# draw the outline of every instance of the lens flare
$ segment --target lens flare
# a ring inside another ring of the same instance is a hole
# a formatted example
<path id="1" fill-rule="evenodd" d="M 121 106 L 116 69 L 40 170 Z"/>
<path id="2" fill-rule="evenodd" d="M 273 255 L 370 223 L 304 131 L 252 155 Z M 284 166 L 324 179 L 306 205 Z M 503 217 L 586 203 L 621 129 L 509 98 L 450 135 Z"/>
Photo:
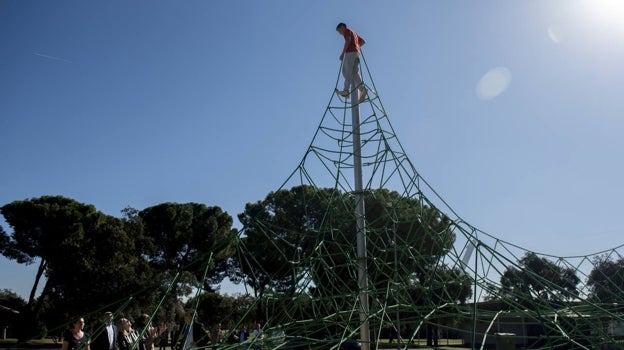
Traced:
<path id="1" fill-rule="evenodd" d="M 480 99 L 485 100 L 493 99 L 503 93 L 508 87 L 511 81 L 511 73 L 509 69 L 505 67 L 497 67 L 490 70 L 486 73 L 483 76 L 476 85 L 476 94 Z"/>

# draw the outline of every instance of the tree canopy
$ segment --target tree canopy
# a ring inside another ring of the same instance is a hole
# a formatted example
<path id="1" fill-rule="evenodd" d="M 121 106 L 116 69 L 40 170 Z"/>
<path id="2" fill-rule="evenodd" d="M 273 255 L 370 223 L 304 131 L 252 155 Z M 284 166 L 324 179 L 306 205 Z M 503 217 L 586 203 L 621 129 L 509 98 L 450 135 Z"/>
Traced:
<path id="1" fill-rule="evenodd" d="M 591 290 L 591 298 L 603 303 L 624 303 L 624 258 L 615 259 L 605 256 L 595 258 L 593 270 L 590 272 L 587 283 Z"/>
<path id="2" fill-rule="evenodd" d="M 564 301 L 572 300 L 578 297 L 579 293 L 577 286 L 581 282 L 574 269 L 560 266 L 544 257 L 540 257 L 529 251 L 525 256 L 518 260 L 518 267 L 511 266 L 502 274 L 500 282 L 501 286 L 499 292 L 502 295 L 508 297 L 522 305 L 531 304 L 535 302 L 546 302 L 555 304 L 559 304 Z"/>
<path id="3" fill-rule="evenodd" d="M 103 308 L 123 308 L 123 313 L 136 314 L 154 308 L 163 294 L 168 292 L 171 273 L 181 267 L 186 268 L 187 276 L 181 282 L 196 282 L 204 267 L 208 267 L 213 281 L 224 277 L 214 268 L 233 254 L 232 218 L 219 208 L 193 203 L 184 204 L 166 203 L 139 211 L 130 208 L 124 209 L 121 219 L 97 211 L 95 207 L 60 196 L 44 196 L 27 200 L 14 201 L 0 208 L 1 213 L 13 231 L 9 233 L 2 229 L 0 233 L 0 252 L 8 258 L 23 264 L 39 263 L 29 300 L 21 317 L 29 333 L 19 335 L 24 339 L 35 335 L 32 320 L 62 325 L 70 315 L 91 312 L 102 312 Z M 177 308 L 179 292 L 187 293 L 191 290 L 182 288 L 166 298 L 162 308 Z M 162 317 L 173 317 L 175 310 L 165 310 Z M 42 293 L 37 297 L 36 292 L 43 281 Z"/>
<path id="4" fill-rule="evenodd" d="M 357 291 L 356 250 L 355 201 L 351 194 L 332 189 L 319 189 L 304 185 L 269 193 L 264 200 L 248 204 L 239 218 L 246 228 L 241 243 L 245 248 L 238 260 L 242 273 L 260 296 L 268 288 L 275 292 L 293 293 L 302 279 L 309 278 L 313 281 L 313 292 L 319 295 L 336 298 Z M 373 288 L 383 290 L 396 278 L 404 280 L 407 275 L 415 285 L 435 284 L 436 276 L 451 273 L 438 262 L 452 246 L 455 238 L 448 219 L 436 209 L 424 204 L 417 198 L 402 197 L 399 193 L 383 189 L 366 192 L 365 199 L 368 253 L 370 257 L 368 273 Z M 453 297 L 448 301 L 462 301 L 471 294 L 469 282 Z"/>
<path id="5" fill-rule="evenodd" d="M 231 216 L 215 206 L 211 207 L 197 203 L 164 203 L 141 210 L 138 214 L 143 223 L 144 228 L 149 244 L 146 254 L 146 258 L 153 267 L 162 272 L 174 273 L 178 271 L 190 274 L 191 283 L 201 279 L 206 265 L 210 273 L 205 283 L 218 283 L 224 276 L 214 267 L 221 266 L 233 255 L 236 230 L 232 229 L 233 220 Z"/>
<path id="6" fill-rule="evenodd" d="M 161 321 L 170 321 L 179 316 L 183 307 L 194 307 L 198 299 L 201 318 L 212 324 L 220 321 L 235 327 L 237 321 L 261 320 L 270 313 L 289 320 L 317 320 L 317 316 L 333 315 L 333 319 L 319 318 L 319 327 L 342 322 L 345 312 L 351 312 L 358 293 L 357 272 L 355 199 L 352 193 L 304 185 L 269 193 L 264 199 L 248 204 L 238 217 L 243 226 L 241 233 L 233 228 L 233 218 L 219 207 L 196 203 L 162 203 L 141 210 L 126 208 L 119 217 L 104 214 L 91 205 L 60 196 L 47 196 L 11 202 L 0 208 L 10 230 L 0 227 L 0 254 L 21 264 L 38 264 L 31 294 L 22 307 L 18 321 L 29 326 L 19 328 L 33 330 L 32 324 L 64 325 L 69 315 L 93 312 L 88 318 L 106 309 L 119 309 L 122 315 L 131 315 L 158 310 L 156 317 Z M 409 325 L 416 327 L 423 316 L 439 306 L 459 308 L 472 293 L 475 281 L 447 259 L 455 241 L 454 223 L 436 208 L 419 198 L 384 189 L 364 192 L 367 239 L 369 292 L 372 310 L 392 303 Z M 507 299 L 507 305 L 517 304 L 529 309 L 542 306 L 558 307 L 580 299 L 579 278 L 570 266 L 529 252 L 503 271 L 499 285 L 491 289 L 492 296 Z M 593 302 L 621 304 L 624 287 L 624 258 L 597 257 L 587 281 Z M 245 281 L 255 294 L 228 298 L 215 292 L 225 277 L 236 282 Z M 192 291 L 200 291 L 198 298 L 189 298 Z M 21 337 L 35 336 L 35 330 Z"/>
<path id="7" fill-rule="evenodd" d="M 39 266 L 33 287 L 28 300 L 28 304 L 32 305 L 39 282 L 44 273 L 48 274 L 52 272 L 56 265 L 62 265 L 66 260 L 67 254 L 75 254 L 79 248 L 79 243 L 85 236 L 86 232 L 93 229 L 101 218 L 101 214 L 97 212 L 94 206 L 80 203 L 71 199 L 59 196 L 45 196 L 29 200 L 17 201 L 4 205 L 0 210 L 6 221 L 13 229 L 13 233 L 9 235 L 3 232 L 1 251 L 3 255 L 20 263 L 29 264 L 39 261 Z M 44 293 L 50 288 L 43 287 Z"/>

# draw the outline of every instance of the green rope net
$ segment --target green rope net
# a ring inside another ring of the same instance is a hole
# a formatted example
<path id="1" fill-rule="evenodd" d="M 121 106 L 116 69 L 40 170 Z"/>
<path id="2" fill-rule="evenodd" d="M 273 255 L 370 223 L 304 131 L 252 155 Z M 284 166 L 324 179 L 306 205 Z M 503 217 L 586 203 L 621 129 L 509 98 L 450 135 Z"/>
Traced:
<path id="1" fill-rule="evenodd" d="M 362 55 L 364 83 L 368 91 L 367 98 L 359 104 L 363 192 L 356 191 L 353 178 L 355 158 L 351 120 L 352 103 L 332 93 L 320 123 L 300 163 L 281 186 L 262 201 L 248 204 L 240 218 L 244 228 L 230 239 L 236 240 L 235 267 L 242 285 L 251 296 L 239 320 L 226 326 L 231 332 L 256 322 L 261 322 L 263 337 L 249 338 L 243 348 L 286 349 L 334 349 L 355 347 L 358 342 L 365 348 L 396 347 L 406 349 L 421 345 L 458 345 L 479 349 L 502 340 L 526 348 L 567 348 L 590 349 L 615 347 L 624 333 L 624 260 L 621 247 L 585 256 L 559 257 L 535 253 L 481 231 L 464 221 L 418 173 L 401 145 L 386 113 L 365 61 Z M 356 197 L 362 195 L 365 204 L 367 288 L 362 290 L 358 281 L 359 258 L 356 249 Z M 120 315 L 131 299 L 109 305 Z M 160 302 L 159 307 L 180 276 L 174 275 Z M 224 349 L 240 348 L 239 342 L 223 342 L 218 345 Z M 362 339 L 360 331 L 365 325 L 370 327 L 370 340 Z M 368 310 L 361 308 L 362 295 L 369 305 Z M 212 260 L 209 254 L 204 277 Z M 513 337 L 505 338 L 504 333 L 514 333 Z M 94 332 L 96 336 L 102 332 L 101 327 Z M 394 345 L 388 345 L 388 339 L 394 339 Z M 160 311 L 153 310 L 152 319 Z"/>
<path id="2" fill-rule="evenodd" d="M 505 340 L 527 348 L 594 348 L 615 343 L 623 317 L 622 308 L 624 280 L 621 247 L 589 256 L 555 257 L 529 251 L 481 231 L 462 220 L 422 177 L 408 158 L 388 118 L 367 66 L 363 59 L 364 83 L 368 91 L 368 98 L 358 105 L 360 115 L 361 157 L 363 168 L 367 244 L 368 290 L 360 290 L 357 283 L 358 259 L 356 248 L 356 230 L 353 136 L 350 102 L 333 93 L 312 141 L 299 165 L 278 190 L 270 194 L 264 201 L 248 205 L 241 219 L 244 225 L 238 246 L 238 260 L 246 282 L 256 293 L 253 306 L 256 319 L 264 321 L 264 346 L 271 348 L 344 348 L 360 339 L 360 328 L 367 322 L 370 327 L 370 348 L 388 347 L 382 339 L 394 338 L 402 349 L 421 344 L 444 345 L 452 339 L 474 348 Z M 367 296 L 371 307 L 362 318 L 359 296 L 362 292 Z M 263 254 L 253 253 L 257 244 L 265 247 Z M 514 337 L 506 339 L 504 333 L 514 333 Z"/>

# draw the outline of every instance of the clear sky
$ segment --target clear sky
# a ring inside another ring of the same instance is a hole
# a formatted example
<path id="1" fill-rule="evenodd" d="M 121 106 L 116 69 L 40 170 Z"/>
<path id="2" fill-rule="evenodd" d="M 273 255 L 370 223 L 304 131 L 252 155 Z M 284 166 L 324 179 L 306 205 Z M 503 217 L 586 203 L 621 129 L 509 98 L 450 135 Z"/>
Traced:
<path id="1" fill-rule="evenodd" d="M 258 200 L 279 186 L 300 161 L 322 115 L 337 76 L 342 39 L 334 30 L 337 23 L 344 20 L 369 42 L 364 50 L 380 96 L 403 144 L 417 168 L 458 213 L 475 226 L 527 248 L 557 255 L 585 254 L 624 243 L 624 223 L 621 219 L 624 171 L 624 0 L 485 1 L 203 1 L 0 1 L 0 204 L 48 194 L 69 196 L 115 216 L 127 205 L 140 209 L 165 201 L 198 202 L 221 206 L 235 217 L 247 202 Z M 26 295 L 34 278 L 35 267 L 25 267 L 0 257 L 0 286 Z"/>

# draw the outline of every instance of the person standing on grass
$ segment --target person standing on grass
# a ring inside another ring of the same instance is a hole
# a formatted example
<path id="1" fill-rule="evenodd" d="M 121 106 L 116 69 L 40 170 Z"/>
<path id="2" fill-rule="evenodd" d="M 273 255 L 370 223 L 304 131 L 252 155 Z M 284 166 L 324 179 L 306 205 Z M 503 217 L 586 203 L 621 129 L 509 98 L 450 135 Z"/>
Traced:
<path id="1" fill-rule="evenodd" d="M 132 328 L 132 322 L 126 318 L 122 318 L 120 321 L 120 325 L 118 328 L 118 338 L 117 336 L 119 350 L 137 350 L 139 343 L 139 335 L 137 331 Z"/>
<path id="2" fill-rule="evenodd" d="M 337 90 L 337 93 L 341 96 L 347 98 L 354 89 L 359 89 L 360 95 L 359 101 L 362 102 L 366 97 L 367 91 L 365 87 L 362 83 L 362 79 L 360 73 L 360 63 L 359 59 L 361 46 L 365 45 L 365 40 L 358 35 L 355 31 L 347 27 L 346 23 L 339 23 L 336 29 L 338 33 L 344 37 L 344 46 L 339 58 L 342 62 L 342 72 L 344 79 L 344 87 L 343 91 Z"/>
<path id="3" fill-rule="evenodd" d="M 254 348 L 256 350 L 262 350 L 263 335 L 262 328 L 260 323 L 257 323 L 255 328 L 252 333 L 253 338 Z"/>
<path id="4" fill-rule="evenodd" d="M 117 327 L 113 324 L 114 316 L 111 311 L 103 313 L 100 319 L 102 323 L 103 331 L 98 335 L 96 335 L 92 342 L 91 347 L 94 350 L 118 350 L 117 337 L 118 332 Z"/>
<path id="5" fill-rule="evenodd" d="M 171 350 L 176 350 L 176 342 L 179 336 L 180 330 L 179 325 L 173 325 L 171 332 L 171 340 L 170 344 Z"/>
<path id="6" fill-rule="evenodd" d="M 83 330 L 85 325 L 84 318 L 80 317 L 76 317 L 72 319 L 72 320 L 68 330 L 63 334 L 62 350 L 90 350 L 90 342 L 89 335 Z"/>
<path id="7" fill-rule="evenodd" d="M 169 340 L 168 337 L 169 337 L 169 333 L 167 329 L 167 325 L 162 324 L 161 325 L 158 329 L 158 333 L 160 334 L 159 345 L 159 350 L 165 350 Z"/>
<path id="8" fill-rule="evenodd" d="M 238 332 L 238 338 L 239 346 L 239 350 L 243 350 L 247 348 L 246 344 L 245 343 L 247 340 L 249 336 L 249 334 L 246 327 L 242 327 Z"/>
<path id="9" fill-rule="evenodd" d="M 205 347 L 209 344 L 211 340 L 210 333 L 206 330 L 204 325 L 199 322 L 199 316 L 192 311 L 186 311 L 184 315 L 184 325 L 182 326 L 176 342 L 178 345 L 178 350 L 188 350 L 192 348 Z"/>
<path id="10" fill-rule="evenodd" d="M 159 338 L 158 330 L 150 324 L 150 316 L 147 314 L 143 314 L 139 317 L 139 321 L 137 327 L 137 332 L 140 336 L 140 340 L 139 350 L 154 350 L 154 346 Z"/>
<path id="11" fill-rule="evenodd" d="M 219 323 L 215 331 L 214 343 L 217 344 L 222 342 L 223 341 L 222 336 L 222 328 L 221 323 Z"/>

